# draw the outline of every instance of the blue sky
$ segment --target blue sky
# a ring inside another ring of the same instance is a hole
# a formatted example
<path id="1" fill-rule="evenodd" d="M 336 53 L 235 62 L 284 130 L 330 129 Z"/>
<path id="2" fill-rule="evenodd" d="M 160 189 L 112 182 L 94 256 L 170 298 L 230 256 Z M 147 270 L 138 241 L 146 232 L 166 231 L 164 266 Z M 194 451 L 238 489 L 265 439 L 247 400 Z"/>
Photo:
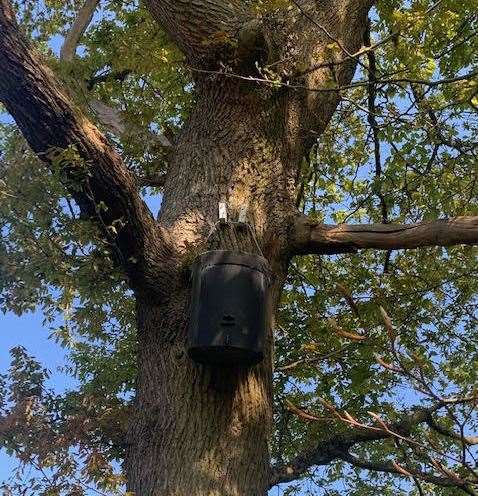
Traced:
<path id="1" fill-rule="evenodd" d="M 64 350 L 52 341 L 48 340 L 49 330 L 42 326 L 42 316 L 40 312 L 34 312 L 19 317 L 11 313 L 0 316 L 0 373 L 6 373 L 10 362 L 9 350 L 16 346 L 24 346 L 30 354 L 36 358 L 52 372 L 50 383 L 56 391 L 61 392 L 68 388 L 74 387 L 74 380 L 61 373 L 58 369 L 67 363 Z M 11 475 L 14 465 L 14 461 L 8 457 L 4 451 L 0 449 L 0 483 Z"/>

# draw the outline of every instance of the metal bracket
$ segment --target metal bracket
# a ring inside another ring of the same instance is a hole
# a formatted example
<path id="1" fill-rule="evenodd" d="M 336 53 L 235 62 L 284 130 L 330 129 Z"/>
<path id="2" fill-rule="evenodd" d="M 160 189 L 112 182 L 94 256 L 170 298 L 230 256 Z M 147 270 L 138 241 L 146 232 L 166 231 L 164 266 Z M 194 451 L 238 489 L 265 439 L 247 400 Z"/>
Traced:
<path id="1" fill-rule="evenodd" d="M 247 219 L 248 207 L 247 205 L 242 205 L 239 212 L 238 221 L 239 223 L 243 224 L 247 223 Z"/>
<path id="2" fill-rule="evenodd" d="M 227 204 L 224 202 L 220 202 L 218 207 L 219 209 L 218 216 L 219 214 L 219 222 L 222 224 L 226 224 L 228 221 Z"/>

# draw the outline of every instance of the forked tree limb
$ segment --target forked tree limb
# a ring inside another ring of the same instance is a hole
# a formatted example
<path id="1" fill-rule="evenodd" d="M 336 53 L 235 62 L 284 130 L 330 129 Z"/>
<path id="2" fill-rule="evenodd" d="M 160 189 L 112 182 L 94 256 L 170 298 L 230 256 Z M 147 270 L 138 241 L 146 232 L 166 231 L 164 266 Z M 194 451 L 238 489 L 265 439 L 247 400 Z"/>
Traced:
<path id="1" fill-rule="evenodd" d="M 282 115 L 276 117 L 286 124 L 281 131 L 285 136 L 287 160 L 298 165 L 302 157 L 307 155 L 329 122 L 340 100 L 340 92 L 333 87 L 350 85 L 358 59 L 355 55 L 361 48 L 369 11 L 373 0 L 293 0 L 294 9 L 278 8 L 261 17 L 248 3 L 241 0 L 146 0 L 147 7 L 153 17 L 172 38 L 185 55 L 197 81 L 210 85 L 215 75 L 219 86 L 232 77 L 237 78 L 237 84 L 252 90 L 258 82 L 269 82 L 267 78 L 259 77 L 261 67 L 270 67 L 275 75 L 274 80 L 288 89 L 280 97 L 281 105 L 275 105 Z M 290 77 L 294 78 L 306 66 L 319 61 L 326 65 L 310 74 L 302 74 L 294 84 L 285 83 Z M 310 88 L 320 88 L 321 92 L 311 93 Z M 331 44 L 336 45 L 337 53 L 329 48 Z"/>
<path id="2" fill-rule="evenodd" d="M 356 225 L 352 224 L 332 225 L 321 224 L 301 215 L 296 218 L 293 225 L 290 244 L 290 251 L 291 255 L 352 253 L 362 249 L 394 250 L 403 249 L 410 249 L 429 246 L 449 246 L 463 244 L 471 245 L 478 244 L 478 216 L 466 216 L 406 225 L 392 224 L 382 224 Z"/>
<path id="3" fill-rule="evenodd" d="M 359 444 L 391 438 L 392 434 L 380 429 L 367 430 L 351 429 L 347 431 L 339 434 L 335 434 L 325 439 L 319 441 L 287 463 L 276 465 L 271 468 L 271 475 L 270 488 L 278 484 L 292 481 L 298 479 L 313 467 L 327 465 L 340 458 L 352 448 Z M 390 430 L 407 436 L 413 428 L 418 425 L 425 422 L 428 417 L 429 413 L 427 409 L 421 409 L 409 414 L 404 415 L 401 421 L 390 426 Z"/>
<path id="4" fill-rule="evenodd" d="M 171 273 L 170 266 L 166 270 L 165 265 L 171 258 L 170 248 L 166 240 L 167 234 L 159 229 L 148 208 L 138 194 L 136 178 L 124 165 L 119 155 L 99 131 L 72 103 L 55 76 L 22 33 L 17 24 L 14 12 L 8 0 L 0 0 L 0 100 L 15 120 L 25 138 L 37 156 L 60 173 L 71 194 L 80 207 L 83 216 L 94 218 L 112 248 L 113 256 L 125 269 L 134 290 L 158 289 L 157 279 L 162 272 Z M 75 150 L 80 160 L 65 159 L 62 153 L 71 149 Z"/>
<path id="5" fill-rule="evenodd" d="M 196 62 L 198 66 L 203 66 L 205 61 L 208 69 L 211 56 L 217 56 L 218 51 L 226 47 L 233 48 L 235 56 L 243 54 L 247 56 L 246 52 L 250 51 L 259 44 L 265 49 L 263 35 L 267 36 L 260 18 L 251 6 L 242 0 L 196 0 L 192 2 L 188 0 L 146 0 L 146 5 L 152 16 L 169 34 L 190 61 Z M 341 0 L 340 5 L 341 10 L 351 12 L 354 21 L 358 12 L 368 12 L 375 0 Z M 326 2 L 321 6 L 314 0 L 302 0 L 296 3 L 305 11 L 324 10 L 335 10 L 336 6 L 334 2 Z M 287 17 L 291 17 L 289 24 L 294 24 L 294 16 L 286 15 L 278 8 L 278 14 L 269 14 L 270 18 L 282 23 Z M 299 46 L 302 41 L 300 35 L 296 40 Z M 356 26 L 351 26 L 352 31 Z"/>

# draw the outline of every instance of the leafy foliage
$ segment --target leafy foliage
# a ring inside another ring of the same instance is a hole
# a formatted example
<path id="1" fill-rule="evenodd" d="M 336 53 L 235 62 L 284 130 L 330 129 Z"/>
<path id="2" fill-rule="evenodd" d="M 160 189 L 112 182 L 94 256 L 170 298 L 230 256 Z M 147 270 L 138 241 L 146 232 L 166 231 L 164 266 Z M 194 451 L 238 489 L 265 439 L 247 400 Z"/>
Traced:
<path id="1" fill-rule="evenodd" d="M 79 390 L 58 396 L 44 385 L 48 375 L 22 348 L 12 349 L 12 366 L 0 384 L 0 442 L 21 461 L 19 469 L 5 485 L 5 494 L 86 494 L 90 485 L 103 492 L 121 491 L 122 478 L 116 471 L 124 452 L 124 426 L 134 389 L 135 361 L 134 302 L 121 276 L 114 270 L 109 251 L 94 227 L 80 217 L 58 176 L 49 173 L 29 151 L 14 125 L 7 121 L 0 126 L 0 223 L 0 304 L 4 312 L 24 313 L 41 308 L 52 337 L 68 350 L 71 365 L 66 372 L 79 379 Z M 276 336 L 275 409 L 276 430 L 272 450 L 274 460 L 287 462 L 318 439 L 351 429 L 340 412 L 371 426 L 370 410 L 392 423 L 413 406 L 430 406 L 440 398 L 476 394 L 478 353 L 476 252 L 472 248 L 456 247 L 386 253 L 369 252 L 331 257 L 304 257 L 294 260 L 283 296 Z M 342 92 L 344 99 L 305 167 L 301 209 L 324 222 L 410 222 L 477 213 L 477 110 L 478 3 L 474 0 L 413 1 L 382 0 L 372 15 L 372 44 L 377 47 L 362 56 L 355 81 L 366 81 Z M 97 100 L 120 111 L 133 132 L 111 137 L 138 176 L 163 172 L 165 156 L 151 136 L 181 128 L 194 97 L 193 82 L 179 52 L 135 1 L 104 2 L 82 40 L 79 55 L 72 63 L 60 63 L 51 47 L 56 48 L 82 2 L 35 1 L 17 1 L 23 27 L 40 43 L 52 68 L 68 83 L 78 104 L 96 117 L 89 104 Z M 408 437 L 414 442 L 385 440 L 353 448 L 362 460 L 390 462 L 443 476 L 431 460 L 435 459 L 461 477 L 476 477 L 476 448 L 421 424 Z M 450 495 L 457 489 L 408 478 L 399 473 L 371 472 L 341 461 L 319 469 L 283 490 L 283 494 L 411 495 L 422 494 Z M 435 420 L 452 431 L 470 435 L 478 429 L 475 403 L 453 404 L 435 414 Z M 259 14 L 274 8 L 293 8 L 290 2 L 255 2 Z M 370 104 L 370 52 L 376 64 L 375 100 Z M 380 312 L 382 306 L 393 322 L 393 340 Z M 297 414 L 297 409 L 319 418 L 311 422 Z M 30 464 L 38 470 L 31 480 L 24 474 Z"/>

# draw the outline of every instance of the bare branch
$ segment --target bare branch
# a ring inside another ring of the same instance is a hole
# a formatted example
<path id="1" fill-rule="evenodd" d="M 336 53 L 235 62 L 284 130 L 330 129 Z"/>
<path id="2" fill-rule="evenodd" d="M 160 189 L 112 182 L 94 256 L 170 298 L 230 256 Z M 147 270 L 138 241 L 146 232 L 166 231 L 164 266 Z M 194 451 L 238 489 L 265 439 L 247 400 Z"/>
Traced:
<path id="1" fill-rule="evenodd" d="M 135 177 L 124 165 L 118 154 L 98 130 L 72 103 L 54 75 L 18 28 L 10 3 L 6 0 L 0 1 L 0 99 L 14 119 L 31 147 L 38 157 L 58 172 L 85 216 L 94 218 L 111 246 L 114 258 L 126 271 L 129 276 L 131 286 L 138 291 L 147 290 L 158 291 L 158 276 L 171 277 L 171 248 L 166 241 L 167 234 L 158 227 L 147 207 L 139 196 Z"/>
<path id="2" fill-rule="evenodd" d="M 392 41 L 396 41 L 400 35 L 400 31 L 395 31 L 378 41 L 370 45 L 361 47 L 358 51 L 343 58 L 335 62 L 324 62 L 313 65 L 307 69 L 296 74 L 296 76 L 301 76 L 325 67 L 330 67 L 334 65 L 339 65 L 351 59 L 355 59 L 364 55 L 381 47 L 385 44 Z M 367 11 L 377 2 L 373 0 L 350 0 L 350 8 L 357 10 L 362 9 Z M 430 13 L 438 7 L 442 0 L 437 0 L 425 13 L 426 15 Z M 411 25 L 413 21 L 409 24 Z"/>
<path id="3" fill-rule="evenodd" d="M 352 59 L 356 59 L 371 52 L 376 50 L 389 42 L 394 41 L 398 38 L 399 34 L 398 32 L 395 32 L 368 46 L 364 46 L 354 53 L 343 58 L 337 61 L 327 62 L 323 62 L 315 64 L 305 70 L 297 72 L 296 76 L 301 76 L 306 75 L 319 69 L 326 67 L 332 67 L 336 65 L 340 65 Z"/>
<path id="4" fill-rule="evenodd" d="M 60 59 L 67 61 L 73 60 L 76 50 L 81 38 L 91 22 L 95 11 L 99 3 L 99 0 L 86 0 L 84 4 L 79 11 L 77 16 L 65 38 L 63 45 L 60 51 Z"/>
<path id="5" fill-rule="evenodd" d="M 386 250 L 409 249 L 428 246 L 448 246 L 462 244 L 478 244 L 478 216 L 466 216 L 427 222 L 406 225 L 390 224 L 380 224 L 360 225 L 346 224 L 334 226 L 316 223 L 305 216 L 300 216 L 295 219 L 291 241 L 291 254 L 295 255 L 308 254 L 324 254 L 353 253 L 360 249 L 373 249 Z"/>
<path id="6" fill-rule="evenodd" d="M 367 87 L 371 82 L 367 79 L 363 79 L 352 82 L 349 84 L 344 84 L 323 86 L 309 86 L 298 84 L 289 83 L 285 81 L 279 81 L 275 79 L 269 79 L 261 77 L 247 76 L 221 70 L 208 70 L 195 67 L 188 67 L 193 71 L 201 73 L 220 76 L 226 78 L 231 78 L 249 82 L 267 85 L 278 86 L 292 90 L 303 90 L 313 93 L 333 93 L 337 94 L 346 90 L 362 87 Z M 399 85 L 403 83 L 412 84 L 419 84 L 430 87 L 437 87 L 442 85 L 451 84 L 461 81 L 470 81 L 475 79 L 478 75 L 478 71 L 473 71 L 464 75 L 437 80 L 429 81 L 421 79 L 385 77 L 381 77 L 378 81 L 380 85 L 392 84 Z M 320 68 L 331 67 L 337 63 L 323 63 Z M 347 62 L 354 59 L 347 59 Z"/>
<path id="7" fill-rule="evenodd" d="M 134 135 L 147 134 L 149 139 L 155 142 L 166 151 L 170 150 L 173 147 L 171 141 L 163 134 L 154 134 L 147 129 L 145 130 L 142 129 L 125 121 L 124 116 L 121 110 L 112 107 L 98 100 L 94 100 L 88 103 L 95 114 L 99 122 L 107 129 L 117 136 L 124 136 L 128 137 Z"/>
<path id="8" fill-rule="evenodd" d="M 286 400 L 286 404 L 287 408 L 289 411 L 303 420 L 308 421 L 318 421 L 327 419 L 327 417 L 318 417 L 307 412 L 301 409 L 296 406 L 291 402 L 288 400 Z"/>
<path id="9" fill-rule="evenodd" d="M 350 59 L 355 58 L 355 55 L 349 51 L 339 38 L 335 36 L 323 25 L 316 20 L 313 16 L 308 13 L 306 9 L 301 6 L 301 3 L 296 0 L 291 0 L 292 2 L 297 8 L 302 15 L 310 22 L 318 28 L 321 32 L 325 34 L 326 38 L 331 41 Z M 372 7 L 370 1 L 370 5 L 368 8 Z M 361 2 L 362 4 L 365 2 Z"/>

